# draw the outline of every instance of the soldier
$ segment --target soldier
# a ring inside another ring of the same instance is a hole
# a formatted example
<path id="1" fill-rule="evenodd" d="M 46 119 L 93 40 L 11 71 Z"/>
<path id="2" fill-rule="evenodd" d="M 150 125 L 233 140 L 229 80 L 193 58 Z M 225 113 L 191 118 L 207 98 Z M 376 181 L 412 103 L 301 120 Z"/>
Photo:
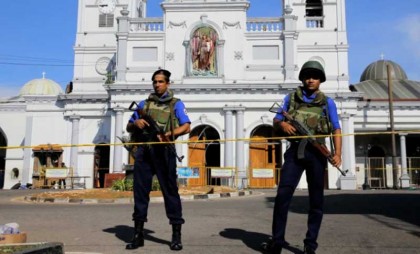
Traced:
<path id="1" fill-rule="evenodd" d="M 172 227 L 173 232 L 172 239 L 170 246 L 171 250 L 182 250 L 181 235 L 181 225 L 185 222 L 182 216 L 182 210 L 180 197 L 178 193 L 176 169 L 176 154 L 170 148 L 168 144 L 139 145 L 135 154 L 134 173 L 134 199 L 135 203 L 134 208 L 133 218 L 135 226 L 135 233 L 132 242 L 127 245 L 125 249 L 136 249 L 144 245 L 144 237 L 143 233 L 144 223 L 147 222 L 147 213 L 153 175 L 156 174 L 159 181 L 165 204 L 166 214 Z M 150 94 L 148 99 L 144 100 L 139 103 L 139 110 L 150 116 L 164 131 L 166 140 L 175 140 L 178 136 L 186 134 L 190 132 L 190 121 L 183 103 L 180 99 L 175 98 L 173 92 L 169 90 L 170 78 L 171 72 L 161 69 L 155 72 L 152 77 L 154 93 Z M 155 132 L 150 128 L 150 124 L 136 111 L 132 116 L 127 125 L 127 131 L 137 138 L 136 142 L 157 142 L 162 141 L 162 137 Z"/>
<path id="2" fill-rule="evenodd" d="M 271 253 L 278 254 L 287 243 L 285 239 L 285 234 L 288 210 L 291 199 L 303 172 L 305 169 L 308 186 L 310 207 L 308 217 L 306 238 L 304 240 L 304 254 L 313 254 L 318 246 L 317 239 L 323 216 L 324 184 L 324 173 L 327 166 L 327 158 L 310 144 L 305 145 L 302 139 L 290 139 L 290 145 L 284 155 L 284 164 L 280 173 L 280 181 L 274 207 L 272 229 L 272 239 L 262 245 L 263 249 Z M 308 61 L 303 65 L 298 77 L 303 85 L 294 92 L 285 97 L 283 106 L 276 115 L 273 121 L 274 130 L 281 132 L 280 136 L 292 136 L 297 134 L 296 130 L 284 117 L 281 113 L 282 109 L 290 114 L 294 119 L 304 123 L 313 135 L 330 134 L 338 134 L 333 139 L 335 150 L 333 154 L 332 165 L 339 167 L 341 162 L 341 129 L 339 124 L 336 105 L 334 101 L 319 90 L 320 84 L 326 80 L 324 69 L 318 61 Z M 325 138 L 317 138 L 318 142 L 325 143 Z"/>

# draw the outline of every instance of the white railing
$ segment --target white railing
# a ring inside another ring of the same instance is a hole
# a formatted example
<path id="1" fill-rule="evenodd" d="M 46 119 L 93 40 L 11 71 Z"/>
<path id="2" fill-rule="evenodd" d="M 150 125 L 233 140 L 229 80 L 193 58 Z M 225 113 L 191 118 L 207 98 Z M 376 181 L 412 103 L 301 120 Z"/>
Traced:
<path id="1" fill-rule="evenodd" d="M 306 27 L 309 28 L 323 28 L 324 26 L 324 18 L 322 17 L 306 17 Z"/>
<path id="2" fill-rule="evenodd" d="M 129 23 L 130 31 L 133 32 L 162 32 L 164 31 L 164 27 L 163 18 L 157 17 L 159 18 L 140 18 L 130 19 Z"/>
<path id="3" fill-rule="evenodd" d="M 282 30 L 283 30 L 283 18 L 248 18 L 246 24 L 248 33 L 249 32 L 278 32 Z"/>

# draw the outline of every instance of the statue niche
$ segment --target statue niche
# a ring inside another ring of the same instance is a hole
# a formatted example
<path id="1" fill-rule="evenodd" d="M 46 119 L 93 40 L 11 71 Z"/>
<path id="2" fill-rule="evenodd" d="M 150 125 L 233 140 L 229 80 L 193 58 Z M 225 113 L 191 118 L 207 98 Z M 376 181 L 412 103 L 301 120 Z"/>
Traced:
<path id="1" fill-rule="evenodd" d="M 209 27 L 200 27 L 194 31 L 193 35 L 190 41 L 191 49 L 191 63 L 192 70 L 191 72 L 192 76 L 209 77 L 217 77 L 217 60 L 216 43 L 218 39 L 217 32 L 213 28 Z"/>

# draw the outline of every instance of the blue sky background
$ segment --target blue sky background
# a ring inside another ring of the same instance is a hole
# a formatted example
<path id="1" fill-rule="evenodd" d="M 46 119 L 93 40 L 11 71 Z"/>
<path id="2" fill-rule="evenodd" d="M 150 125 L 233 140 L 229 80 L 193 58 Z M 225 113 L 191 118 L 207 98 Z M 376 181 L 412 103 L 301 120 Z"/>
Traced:
<path id="1" fill-rule="evenodd" d="M 0 47 L 0 97 L 10 97 L 18 94 L 20 89 L 24 84 L 32 79 L 42 77 L 42 72 L 46 71 L 46 77 L 55 81 L 64 88 L 73 77 L 73 51 L 77 22 L 77 0 L 13 0 L 2 6 L 0 13 L 0 21 L 3 26 Z M 357 83 L 364 69 L 371 63 L 379 59 L 382 53 L 386 59 L 394 61 L 402 66 L 411 80 L 420 80 L 420 0 L 346 0 L 347 27 L 349 46 L 350 83 Z M 251 7 L 248 12 L 248 16 L 259 17 L 273 17 L 281 15 L 281 0 L 251 0 Z M 159 4 L 162 0 L 148 0 L 148 16 L 154 17 L 162 15 Z"/>

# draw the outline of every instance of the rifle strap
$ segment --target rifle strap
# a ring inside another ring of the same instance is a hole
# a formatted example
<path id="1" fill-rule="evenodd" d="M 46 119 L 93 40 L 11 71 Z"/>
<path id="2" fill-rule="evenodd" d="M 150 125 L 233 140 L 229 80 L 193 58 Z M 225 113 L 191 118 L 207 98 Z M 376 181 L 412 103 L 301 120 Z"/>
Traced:
<path id="1" fill-rule="evenodd" d="M 305 149 L 308 142 L 308 139 L 306 138 L 302 139 L 301 140 L 299 143 L 297 155 L 297 157 L 300 161 L 300 159 L 304 159 L 305 157 Z"/>
<path id="2" fill-rule="evenodd" d="M 145 114 L 148 114 L 150 105 L 150 101 L 148 100 L 146 100 L 145 111 L 144 109 Z"/>
<path id="3" fill-rule="evenodd" d="M 332 154 L 336 153 L 333 151 L 335 150 L 334 147 L 332 131 L 331 123 L 329 114 L 328 105 L 328 97 L 326 100 L 326 105 L 325 105 L 327 121 L 328 131 L 330 134 L 330 146 L 331 152 Z"/>
<path id="4" fill-rule="evenodd" d="M 179 100 L 175 98 L 172 98 L 169 105 L 170 109 L 170 114 L 169 118 L 171 134 L 171 139 L 174 140 L 175 140 L 174 131 L 174 122 L 175 118 L 174 107 L 175 103 Z"/>

